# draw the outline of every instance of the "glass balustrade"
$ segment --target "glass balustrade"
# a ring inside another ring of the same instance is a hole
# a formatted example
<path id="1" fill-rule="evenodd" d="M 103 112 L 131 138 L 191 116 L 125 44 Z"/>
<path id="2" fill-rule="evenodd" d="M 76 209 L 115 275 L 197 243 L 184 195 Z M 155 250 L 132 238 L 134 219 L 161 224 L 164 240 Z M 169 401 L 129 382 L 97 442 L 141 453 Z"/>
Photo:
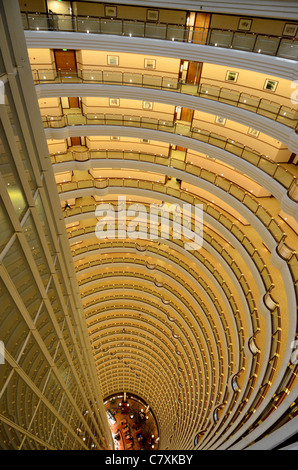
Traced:
<path id="1" fill-rule="evenodd" d="M 210 181 L 210 176 L 211 174 L 214 183 L 219 187 L 235 197 L 240 201 L 252 212 L 258 217 L 270 232 L 278 243 L 284 239 L 285 235 L 284 233 L 277 223 L 268 212 L 268 211 L 261 206 L 255 198 L 254 198 L 244 190 L 229 181 L 228 188 L 225 183 L 225 179 L 209 171 L 200 168 L 200 172 L 196 172 L 196 176 L 199 176 Z M 255 248 L 247 237 L 242 236 L 242 244 L 251 256 L 256 258 Z M 268 290 L 272 284 L 272 279 L 266 268 L 263 273 L 266 289 Z M 204 209 L 212 215 L 212 211 L 215 211 L 214 217 L 218 212 L 213 208 L 205 204 Z M 260 267 L 262 267 L 263 263 L 260 259 L 256 259 L 256 263 L 259 263 Z M 107 180 L 103 180 L 102 184 L 104 188 L 108 184 Z M 236 228 L 229 225 L 228 228 L 235 233 Z M 175 159 L 170 158 L 171 163 L 174 168 L 175 166 Z M 76 182 L 70 184 L 74 190 L 76 186 Z M 84 183 L 80 183 L 80 187 L 84 184 L 88 185 L 91 184 L 87 181 Z M 189 169 L 191 173 L 193 167 L 189 165 Z M 167 165 L 167 159 L 165 159 L 165 165 Z M 126 184 L 131 185 L 131 181 Z M 108 152 L 104 152 L 106 156 Z M 177 195 L 179 198 L 179 190 Z M 139 154 L 140 159 L 142 154 Z"/>
<path id="2" fill-rule="evenodd" d="M 253 365 L 251 372 L 251 377 L 249 381 L 248 380 L 248 385 L 246 389 L 246 393 L 244 395 L 242 399 L 241 406 L 242 409 L 245 405 L 253 390 L 253 387 L 256 381 L 257 376 L 256 373 L 259 368 L 259 364 L 256 357 L 254 358 Z M 276 340 L 275 343 L 276 346 L 274 348 L 274 343 L 272 343 L 271 348 L 271 353 L 274 354 L 279 351 L 279 344 L 280 344 L 278 340 Z M 92 265 L 94 266 L 94 262 L 90 264 L 89 262 L 81 265 L 77 268 L 81 271 L 83 269 Z M 109 244 L 105 243 L 103 248 L 109 247 L 113 246 L 110 242 Z M 119 244 L 124 247 L 128 246 L 126 241 Z M 279 313 L 272 312 L 280 319 Z M 259 396 L 262 391 L 256 396 L 259 401 Z M 98 249 L 97 244 L 93 249 Z M 267 376 L 269 371 L 266 371 Z M 133 245 L 131 243 L 127 243 L 130 245 Z M 232 406 L 228 409 L 230 409 L 234 406 Z M 234 420 L 230 423 L 232 424 Z M 164 255 L 167 256 L 167 254 Z M 185 268 L 188 269 L 188 267 Z"/>
<path id="3" fill-rule="evenodd" d="M 190 84 L 172 77 L 160 76 L 156 76 L 145 74 L 99 70 L 58 71 L 54 69 L 33 69 L 32 72 L 35 84 L 56 83 L 95 83 L 115 85 L 132 86 L 165 90 L 199 97 L 221 102 L 247 110 L 271 119 L 293 129 L 298 129 L 298 111 L 289 107 L 276 102 L 227 88 L 207 83 L 201 83 L 197 85 Z"/>
<path id="4" fill-rule="evenodd" d="M 137 116 L 113 115 L 104 114 L 98 115 L 69 114 L 60 116 L 42 116 L 44 128 L 60 128 L 68 126 L 81 125 L 105 125 L 126 126 L 129 121 L 131 126 L 136 127 L 151 129 L 173 133 L 196 139 L 226 150 L 244 159 L 271 176 L 286 189 L 289 189 L 296 179 L 291 173 L 277 163 L 249 148 L 237 142 L 231 140 L 219 135 L 206 131 L 202 131 L 197 128 L 191 128 L 182 124 L 178 121 L 166 121 L 155 119 L 149 119 Z"/>
<path id="5" fill-rule="evenodd" d="M 135 181 L 116 178 L 107 178 L 101 181 L 95 180 L 85 180 L 82 186 L 81 182 L 67 182 L 57 184 L 58 192 L 62 193 L 82 188 L 113 187 L 128 187 L 132 186 L 137 188 L 160 192 L 162 187 L 164 193 L 172 195 L 186 202 L 194 204 L 201 204 L 202 201 L 191 195 L 180 190 L 170 191 L 170 188 L 160 183 L 153 183 L 148 181 L 136 180 Z M 247 238 L 240 228 L 234 225 L 230 219 L 216 208 L 205 203 L 203 203 L 203 207 L 204 211 L 209 213 L 209 207 L 214 212 L 213 216 L 221 223 L 233 233 L 233 234 L 242 244 L 245 239 L 247 242 Z M 261 276 L 266 289 L 274 287 L 268 268 L 255 248 L 252 259 Z M 259 219 L 266 227 L 267 212 L 266 215 L 265 220 L 262 220 L 263 211 L 259 215 Z M 285 235 L 280 228 L 280 232 L 276 235 L 280 238 L 284 239 Z M 271 280 L 271 284 L 269 287 L 268 284 Z M 272 221 L 271 216 L 269 221 Z M 98 185 L 98 183 L 104 183 L 102 184 Z M 257 215 L 258 210 L 257 208 L 256 213 Z M 263 206 L 259 205 L 258 208 Z"/>
<path id="6" fill-rule="evenodd" d="M 259 33 L 233 31 L 215 28 L 210 29 L 187 27 L 175 24 L 146 22 L 137 20 L 134 21 L 122 19 L 104 18 L 98 17 L 22 12 L 22 19 L 24 30 L 51 31 L 70 31 L 94 34 L 103 34 L 147 38 L 170 41 L 185 42 L 239 50 L 273 56 L 283 57 L 292 60 L 298 60 L 298 43 L 296 38 L 291 39 L 272 35 L 266 35 Z"/>

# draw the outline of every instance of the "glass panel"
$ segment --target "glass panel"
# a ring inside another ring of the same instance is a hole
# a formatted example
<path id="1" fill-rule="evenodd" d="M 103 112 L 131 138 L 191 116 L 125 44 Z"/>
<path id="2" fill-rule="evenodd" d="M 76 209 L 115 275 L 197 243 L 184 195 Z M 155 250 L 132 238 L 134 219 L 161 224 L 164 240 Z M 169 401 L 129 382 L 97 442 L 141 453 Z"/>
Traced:
<path id="1" fill-rule="evenodd" d="M 185 30 L 183 26 L 168 25 L 167 32 L 167 39 L 170 40 L 181 41 L 183 42 L 184 40 L 186 31 Z"/>
<path id="2" fill-rule="evenodd" d="M 260 102 L 259 108 L 258 108 L 257 112 L 262 115 L 268 117 L 272 119 L 278 114 L 280 107 L 278 104 L 262 99 Z"/>
<path id="3" fill-rule="evenodd" d="M 145 33 L 145 25 L 143 22 L 139 22 L 123 20 L 123 34 L 128 36 L 143 37 L 144 37 Z"/>
<path id="4" fill-rule="evenodd" d="M 93 18 L 79 17 L 79 16 L 76 18 L 77 30 L 81 32 L 85 32 L 89 31 L 91 33 L 99 33 L 100 31 L 100 20 L 97 18 Z"/>
<path id="5" fill-rule="evenodd" d="M 3 264 L 11 278 L 19 295 L 26 307 L 31 317 L 34 319 L 42 301 L 41 296 L 31 271 L 25 255 L 17 238 L 3 259 Z"/>
<path id="6" fill-rule="evenodd" d="M 40 195 L 37 196 L 35 203 L 36 207 L 44 232 L 48 245 L 48 247 L 52 256 L 53 257 L 55 253 L 54 244 L 51 236 L 50 229 L 48 224 L 47 219 L 43 205 Z"/>
<path id="7" fill-rule="evenodd" d="M 1 339 L 4 343 L 5 348 L 16 361 L 29 331 L 28 327 L 18 310 L 11 296 L 2 280 L 0 278 L 0 287 L 1 309 Z M 1 364 L 0 371 L 3 366 Z"/>
<path id="8" fill-rule="evenodd" d="M 79 72 L 81 72 L 81 76 L 83 80 L 98 81 L 102 81 L 102 76 L 103 72 L 100 70 L 92 70 L 84 69 Z"/>
<path id="9" fill-rule="evenodd" d="M 25 143 L 21 127 L 19 123 L 18 112 L 16 108 L 10 86 L 7 84 L 5 88 L 5 92 L 7 96 L 7 105 L 6 107 L 11 124 L 11 128 L 14 134 L 16 146 L 21 157 L 25 170 L 24 172 L 27 177 L 29 184 L 31 188 L 32 192 L 35 192 L 37 186 L 36 183 L 35 178 Z"/>
<path id="10" fill-rule="evenodd" d="M 227 31 L 229 32 L 217 30 L 212 30 L 212 31 L 209 42 L 210 45 L 221 47 L 230 47 L 231 43 L 232 43 L 233 33 L 232 31 Z"/>
<path id="11" fill-rule="evenodd" d="M 233 43 L 232 42 L 233 48 L 248 51 L 252 51 L 255 43 L 256 36 L 254 35 L 236 32 L 234 36 Z"/>
<path id="12" fill-rule="evenodd" d="M 58 15 L 60 16 L 55 15 L 54 20 L 55 29 L 57 29 L 60 31 L 72 31 L 73 29 L 73 21 L 71 17 L 67 15 Z"/>
<path id="13" fill-rule="evenodd" d="M 22 355 L 19 361 L 19 365 L 28 376 L 41 391 L 43 390 L 50 367 L 44 356 L 40 347 L 37 343 L 35 338 L 32 333 L 25 345 Z"/>
<path id="14" fill-rule="evenodd" d="M 49 286 L 47 293 L 54 313 L 56 317 L 56 319 L 59 325 L 60 330 L 62 331 L 65 317 L 64 318 L 64 313 L 56 287 L 53 279 L 52 279 Z"/>
<path id="15" fill-rule="evenodd" d="M 103 74 L 103 80 L 104 82 L 113 83 L 122 83 L 122 72 L 118 72 L 114 71 L 110 72 L 108 71 L 104 71 Z"/>
<path id="16" fill-rule="evenodd" d="M 28 24 L 29 29 L 34 30 L 46 30 L 51 29 L 51 25 L 50 21 L 45 14 L 41 14 L 37 15 L 28 14 L 27 16 Z"/>
<path id="17" fill-rule="evenodd" d="M 13 205 L 15 211 L 17 215 L 21 220 L 27 208 L 27 204 L 25 196 L 22 187 L 11 152 L 7 141 L 2 123 L 0 121 L 0 158 L 1 174 L 5 184 L 8 194 Z"/>
<path id="18" fill-rule="evenodd" d="M 275 168 L 277 169 L 276 170 L 274 176 L 276 180 L 280 182 L 281 184 L 287 188 L 289 188 L 294 178 L 294 176 L 283 168 L 279 166 Z"/>
<path id="19" fill-rule="evenodd" d="M 37 267 L 40 273 L 45 288 L 50 278 L 50 270 L 45 256 L 44 251 L 42 246 L 31 214 L 29 214 L 23 227 L 25 235 L 35 261 Z"/>
<path id="20" fill-rule="evenodd" d="M 147 87 L 156 87 L 160 88 L 162 83 L 162 78 L 163 77 L 144 74 L 143 77 L 143 85 Z"/>
<path id="21" fill-rule="evenodd" d="M 54 425 L 57 418 L 47 407 L 43 402 L 39 402 L 38 411 L 35 415 L 32 423 L 29 429 L 28 429 L 31 433 L 36 435 L 45 442 L 48 442 L 51 433 Z M 30 442 L 26 439 L 21 449 L 26 449 L 34 447 L 33 448 L 38 450 L 39 448 L 42 449 L 38 443 Z M 46 418 L 46 425 L 43 423 Z"/>
<path id="22" fill-rule="evenodd" d="M 275 56 L 279 45 L 279 38 L 269 37 L 271 38 L 264 36 L 258 36 L 258 37 L 255 44 L 254 51 L 260 53 L 264 54 L 273 55 Z"/>
<path id="23" fill-rule="evenodd" d="M 4 247 L 14 233 L 13 226 L 12 226 L 6 210 L 2 200 L 0 197 L 0 224 L 1 228 L 0 235 L 0 253 Z"/>
<path id="24" fill-rule="evenodd" d="M 283 57 L 294 60 L 298 60 L 298 43 L 293 42 L 292 40 L 282 39 L 282 41 L 278 50 L 277 55 Z"/>
<path id="25" fill-rule="evenodd" d="M 36 327 L 47 349 L 52 357 L 53 358 L 55 354 L 59 340 L 53 323 L 49 313 L 44 303 L 40 310 L 37 318 L 35 322 Z"/>
<path id="26" fill-rule="evenodd" d="M 166 39 L 167 31 L 167 25 L 151 23 L 146 23 L 145 30 L 145 36 L 147 37 L 161 39 Z"/>
<path id="27" fill-rule="evenodd" d="M 114 34 L 118 35 L 122 34 L 122 21 L 120 20 L 116 20 L 100 19 L 101 33 L 106 34 Z"/>

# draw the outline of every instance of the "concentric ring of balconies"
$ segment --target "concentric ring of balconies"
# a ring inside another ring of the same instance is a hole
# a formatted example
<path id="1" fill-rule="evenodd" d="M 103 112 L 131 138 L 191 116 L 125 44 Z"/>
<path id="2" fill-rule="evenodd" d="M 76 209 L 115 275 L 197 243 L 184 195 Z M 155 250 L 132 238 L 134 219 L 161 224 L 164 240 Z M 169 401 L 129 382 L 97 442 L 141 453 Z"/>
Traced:
<path id="1" fill-rule="evenodd" d="M 122 95 L 119 86 L 130 87 L 126 92 L 134 95 L 138 90 L 134 88 L 140 87 L 145 90 L 150 89 L 150 97 L 153 101 L 160 100 L 164 95 L 155 91 L 164 91 L 171 98 L 171 92 L 179 94 L 174 97 L 176 106 L 180 105 L 189 106 L 184 95 L 203 99 L 197 101 L 197 108 L 202 109 L 205 100 L 210 100 L 245 110 L 278 122 L 287 127 L 298 130 L 296 108 L 280 104 L 277 97 L 270 95 L 270 99 L 261 98 L 246 92 L 231 89 L 208 83 L 201 82 L 195 86 L 180 79 L 164 76 L 155 76 L 133 72 L 113 71 L 96 69 L 92 70 L 85 68 L 74 71 L 65 71 L 54 69 L 37 69 L 32 71 L 38 97 L 63 96 L 69 96 L 73 94 L 74 88 L 68 85 L 76 83 L 75 93 L 86 97 L 86 90 L 78 84 L 91 85 L 96 94 L 102 92 L 100 88 L 92 85 L 104 85 L 109 95 L 114 92 L 113 86 L 117 86 L 117 96 Z M 230 109 L 226 106 L 222 106 L 221 114 Z M 54 84 L 59 85 L 59 89 L 48 86 Z M 192 100 L 190 105 L 195 107 L 196 103 Z M 209 101 L 208 107 L 212 106 Z M 249 118 L 254 117 L 249 114 Z"/>
<path id="2" fill-rule="evenodd" d="M 218 365 L 219 369 L 219 374 L 220 372 L 220 366 L 219 368 L 220 364 L 220 362 Z M 121 287 L 119 286 L 118 286 L 119 289 Z M 114 286 L 116 289 L 117 287 L 116 285 L 116 287 Z M 120 283 L 120 285 L 121 285 L 121 284 Z M 180 326 L 180 328 L 181 328 L 181 327 Z"/>
<path id="3" fill-rule="evenodd" d="M 272 348 L 270 352 L 274 352 L 273 356 L 271 356 L 271 360 L 269 366 L 266 371 L 264 376 L 263 377 L 263 385 L 265 388 L 265 390 L 261 387 L 257 394 L 254 394 L 254 398 L 253 402 L 249 401 L 250 405 L 252 405 L 246 413 L 245 418 L 246 416 L 246 421 L 251 422 L 251 420 L 249 421 L 249 419 L 254 413 L 259 406 L 259 411 L 263 409 L 261 405 L 261 401 L 265 402 L 265 404 L 269 402 L 268 406 L 271 406 L 271 410 L 272 408 L 272 404 L 266 395 L 266 392 L 268 388 L 268 380 L 270 384 L 270 380 L 272 377 L 272 372 L 274 372 L 274 369 L 276 365 L 277 357 L 276 355 L 275 355 L 278 350 L 279 339 L 278 338 L 276 342 L 276 338 L 275 336 L 271 344 Z M 280 235 L 281 233 L 281 239 L 277 234 L 278 231 L 279 233 L 279 228 L 275 226 L 276 230 L 271 227 L 271 231 L 269 228 L 269 232 L 271 233 L 272 237 L 275 241 L 276 247 L 281 246 L 284 242 L 285 237 L 283 236 L 285 235 L 281 229 Z M 276 309 L 278 309 L 278 306 L 271 302 L 270 297 L 268 302 L 268 297 L 267 296 L 265 299 L 266 304 L 270 306 L 273 304 L 274 308 L 274 314 L 272 314 L 271 318 L 274 318 L 278 320 L 280 319 L 279 314 L 276 314 Z M 230 433 L 233 435 L 233 433 L 237 431 L 237 417 L 230 422 L 228 427 Z M 149 189 L 149 185 L 152 189 L 156 190 L 156 186 L 154 184 L 148 185 L 144 185 L 142 184 L 138 187 L 141 187 Z M 233 231 L 233 232 L 239 240 L 239 232 L 237 233 L 236 227 Z M 105 183 L 110 184 L 110 179 L 108 182 L 102 182 L 103 185 L 101 186 L 100 181 L 98 185 L 99 186 L 104 187 Z M 125 187 L 129 187 L 129 185 L 127 185 L 125 181 L 122 181 L 123 185 L 120 186 Z M 224 431 L 223 435 L 223 439 L 227 439 L 227 435 Z M 242 404 L 242 408 L 246 409 L 245 408 L 246 401 L 245 400 Z M 290 375 L 290 380 L 292 380 L 293 376 L 292 374 L 293 370 L 291 370 Z M 178 194 L 174 192 L 174 195 L 177 195 L 180 199 L 181 194 L 178 195 Z M 276 333 L 277 331 L 277 335 L 281 334 L 280 333 L 277 327 Z M 173 192 L 169 191 L 169 195 L 173 196 Z M 184 201 L 185 200 L 189 201 L 189 197 L 184 198 Z M 209 212 L 215 213 L 211 210 L 215 208 L 210 208 Z M 264 222 L 266 218 L 266 217 L 261 216 L 261 219 L 262 217 Z M 80 185 L 77 185 L 77 188 L 81 190 Z M 273 330 L 271 331 L 274 331 L 274 327 L 276 327 L 277 326 L 273 324 Z M 208 438 L 207 441 L 204 438 L 205 444 L 208 442 Z M 263 411 L 261 416 L 265 416 Z M 97 184 L 91 186 L 97 187 Z M 208 211 L 208 205 L 206 205 L 207 211 Z M 84 183 L 81 185 L 85 187 L 85 184 Z M 119 183 L 117 186 L 115 183 L 115 187 L 118 186 L 119 188 Z M 244 192 L 244 197 L 245 199 L 246 195 Z M 268 229 L 269 225 L 265 223 L 266 224 Z M 68 196 L 69 192 L 65 194 Z M 260 213 L 256 216 L 259 217 Z M 80 192 L 76 193 L 80 195 Z M 269 290 L 269 286 L 267 292 L 267 294 Z M 239 418 L 238 420 L 238 426 L 239 424 Z M 271 220 L 270 218 L 270 222 L 271 224 Z M 258 414 L 257 412 L 255 416 Z M 292 259 L 295 260 L 295 258 Z M 279 323 L 276 324 L 279 325 Z M 231 429 L 229 429 L 230 426 Z M 273 233 L 270 232 L 272 231 Z M 293 258 L 293 253 L 292 256 Z M 294 263 L 293 266 L 294 268 Z M 210 441 L 210 436 L 209 439 Z"/>
<path id="4" fill-rule="evenodd" d="M 143 135 L 151 129 L 156 130 L 156 135 L 155 140 L 170 141 L 179 145 L 203 152 L 211 155 L 215 154 L 217 158 L 221 159 L 221 155 L 227 156 L 234 163 L 244 163 L 244 168 L 249 168 L 249 176 L 261 184 L 266 180 L 261 174 L 271 175 L 270 181 L 267 177 L 267 189 L 274 194 L 280 195 L 276 189 L 276 182 L 288 189 L 288 194 L 296 198 L 297 188 L 297 180 L 293 175 L 278 164 L 255 151 L 222 136 L 207 132 L 196 128 L 190 129 L 189 126 L 184 126 L 177 122 L 173 123 L 164 121 L 160 122 L 156 119 L 139 119 L 134 121 L 132 116 L 120 119 L 112 115 L 102 116 L 102 118 L 94 118 L 94 116 L 90 119 L 86 116 L 82 116 L 81 123 L 77 114 L 73 122 L 69 115 L 56 120 L 57 117 L 48 118 L 44 117 L 44 126 L 52 128 L 46 130 L 46 137 L 60 139 L 68 136 L 81 135 L 101 135 L 110 131 L 114 134 L 129 135 L 142 129 Z M 183 165 L 182 171 L 190 169 L 191 165 Z M 157 163 L 162 163 L 163 159 L 159 158 Z M 150 138 L 154 135 L 151 130 Z M 57 122 L 60 129 L 57 129 Z M 171 137 L 166 135 L 170 133 Z M 249 165 L 245 165 L 248 161 Z"/>

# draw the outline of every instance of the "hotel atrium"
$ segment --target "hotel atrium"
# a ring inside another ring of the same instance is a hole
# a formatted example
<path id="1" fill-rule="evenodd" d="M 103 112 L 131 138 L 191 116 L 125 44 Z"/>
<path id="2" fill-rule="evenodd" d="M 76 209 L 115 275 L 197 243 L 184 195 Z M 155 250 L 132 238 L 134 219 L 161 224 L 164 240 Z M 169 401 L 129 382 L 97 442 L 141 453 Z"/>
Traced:
<path id="1" fill-rule="evenodd" d="M 141 450 L 142 424 L 130 421 L 136 416 L 147 425 L 148 445 L 158 450 L 253 450 L 298 449 L 297 214 L 298 111 L 298 3 L 294 1 L 160 0 L 132 1 L 1 0 L 0 9 L 0 450 L 117 450 L 118 433 L 112 426 L 119 411 L 124 431 L 136 429 L 135 445 L 130 441 L 124 449 Z M 196 209 L 200 215 L 200 236 L 192 243 L 198 220 Z M 181 207 L 186 208 L 181 228 Z"/>

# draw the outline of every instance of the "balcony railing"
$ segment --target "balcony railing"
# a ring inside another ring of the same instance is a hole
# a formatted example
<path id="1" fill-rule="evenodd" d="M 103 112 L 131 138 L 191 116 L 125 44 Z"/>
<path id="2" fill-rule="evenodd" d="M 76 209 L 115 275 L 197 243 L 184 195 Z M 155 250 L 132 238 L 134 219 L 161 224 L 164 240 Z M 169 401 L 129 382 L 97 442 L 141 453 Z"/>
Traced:
<path id="1" fill-rule="evenodd" d="M 97 17 L 23 12 L 22 15 L 24 30 L 70 31 L 86 33 L 107 34 L 132 37 L 142 37 L 172 41 L 186 42 L 207 45 L 215 47 L 231 48 L 244 51 L 281 57 L 293 60 L 298 60 L 298 43 L 297 39 L 286 38 L 279 36 L 269 35 L 258 33 L 236 31 L 214 28 L 210 29 L 187 27 L 175 24 L 147 22 L 135 20 L 116 19 Z"/>
<path id="2" fill-rule="evenodd" d="M 90 179 L 66 182 L 57 184 L 58 193 L 66 193 L 64 197 L 68 198 L 67 193 L 83 189 L 92 188 L 103 189 L 109 187 L 132 187 L 156 192 L 178 198 L 188 203 L 195 204 L 203 204 L 204 213 L 206 213 L 213 217 L 234 235 L 240 242 L 251 258 L 260 274 L 266 291 L 273 287 L 273 282 L 269 271 L 261 256 L 255 247 L 249 239 L 244 233 L 227 215 L 214 205 L 204 201 L 186 191 L 159 183 L 148 181 L 119 178 L 92 179 L 90 175 Z M 276 241 L 279 243 L 280 239 L 286 236 L 281 229 L 275 220 L 261 205 L 244 190 L 236 185 L 232 185 L 229 193 L 244 204 L 263 224 L 268 230 Z M 224 184 L 222 189 L 227 190 Z M 254 205 L 250 204 L 254 200 Z"/>
<path id="3" fill-rule="evenodd" d="M 171 77 L 128 72 L 101 70 L 80 69 L 77 71 L 65 71 L 53 69 L 36 69 L 32 71 L 35 84 L 54 83 L 91 83 L 127 86 L 133 86 L 151 89 L 157 89 L 167 91 L 171 91 L 221 102 L 253 112 L 283 124 L 288 127 L 298 130 L 298 111 L 289 107 L 267 99 L 256 96 L 246 92 L 242 92 L 222 86 L 213 85 L 209 83 L 202 83 L 196 85 Z"/>
<path id="4" fill-rule="evenodd" d="M 257 393 L 251 406 L 252 409 L 257 409 L 266 396 L 264 392 L 264 387 L 266 387 L 269 379 L 273 380 L 274 373 L 276 372 L 277 360 L 280 347 L 281 334 L 280 325 L 281 318 L 279 309 L 277 306 L 272 312 L 271 322 L 272 332 L 270 354 L 270 358 L 263 377 L 262 384 Z M 239 407 L 239 412 L 243 409 L 252 393 L 254 389 L 254 385 L 256 381 L 259 363 L 256 357 L 252 364 L 250 374 L 251 380 L 248 381 L 241 403 Z M 71 230 L 70 238 L 80 236 L 84 233 L 94 233 L 94 225 Z M 74 248 L 74 256 L 94 249 L 98 249 L 98 245 L 93 245 L 91 241 L 91 244 L 80 248 Z M 68 214 L 70 216 L 74 215 L 78 213 L 83 213 L 92 211 L 90 205 L 74 208 L 74 214 L 71 209 Z M 230 413 L 227 413 L 220 426 L 222 427 L 235 405 L 235 402 L 231 402 L 227 410 Z M 100 246 L 103 248 L 109 246 L 114 247 L 114 243 L 103 241 L 104 246 Z M 240 340 L 241 339 L 242 327 L 242 323 L 240 318 L 239 329 Z M 228 428 L 232 425 L 235 419 L 235 418 L 230 421 Z M 127 246 L 127 242 L 120 242 L 123 246 Z M 234 261 L 229 265 L 233 270 Z M 210 262 L 206 266 L 210 271 Z M 185 265 L 185 269 L 189 272 L 189 267 Z M 83 268 L 80 264 L 79 268 L 80 272 Z M 243 342 L 241 342 L 240 347 L 243 348 Z M 222 288 L 225 282 L 222 279 Z M 238 269 L 242 277 L 243 275 L 238 267 Z M 109 260 L 103 260 L 104 264 Z M 174 244 L 178 242 L 173 239 Z M 255 323 L 252 318 L 253 327 Z M 248 418 L 250 414 L 246 414 L 247 418 Z M 259 330 L 254 328 L 255 332 Z M 94 280 L 93 276 L 90 280 Z M 181 259 L 178 263 L 181 264 Z M 209 432 L 214 428 L 212 427 Z M 96 206 L 94 205 L 94 211 Z M 133 259 L 131 262 L 135 262 Z M 89 265 L 87 262 L 87 268 Z"/>
<path id="5" fill-rule="evenodd" d="M 297 185 L 297 179 L 287 170 L 279 164 L 254 150 L 238 142 L 220 135 L 204 130 L 196 128 L 192 128 L 184 123 L 179 121 L 167 121 L 150 118 L 145 118 L 138 116 L 132 116 L 116 114 L 79 114 L 68 114 L 56 116 L 42 116 L 43 124 L 45 128 L 62 128 L 67 126 L 82 125 L 93 125 L 124 126 L 151 129 L 184 136 L 218 147 L 231 153 L 247 161 L 263 171 L 279 183 L 289 191 L 293 186 Z"/>

